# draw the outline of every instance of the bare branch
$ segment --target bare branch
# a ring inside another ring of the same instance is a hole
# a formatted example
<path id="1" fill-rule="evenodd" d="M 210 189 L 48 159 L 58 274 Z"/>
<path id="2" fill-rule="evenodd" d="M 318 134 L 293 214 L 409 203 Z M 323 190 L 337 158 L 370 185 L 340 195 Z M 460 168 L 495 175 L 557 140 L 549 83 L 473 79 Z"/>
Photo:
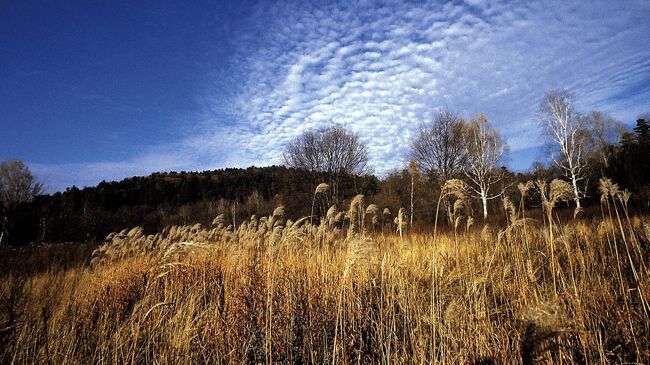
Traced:
<path id="1" fill-rule="evenodd" d="M 566 91 L 551 91 L 546 93 L 544 100 L 540 105 L 540 124 L 546 131 L 551 141 L 556 145 L 559 152 L 557 156 L 552 156 L 553 162 L 562 169 L 566 177 L 570 179 L 574 190 L 574 197 L 577 207 L 580 207 L 581 190 L 577 183 L 584 179 L 583 172 L 583 167 L 586 165 L 582 155 L 582 146 L 585 142 L 586 130 L 583 125 L 582 119 L 577 116 L 573 108 L 573 96 Z"/>
<path id="2" fill-rule="evenodd" d="M 445 182 L 461 171 L 465 162 L 466 154 L 464 132 L 465 134 L 465 123 L 463 119 L 447 111 L 441 111 L 435 117 L 431 124 L 421 127 L 417 136 L 411 143 L 411 158 L 428 173 L 435 174 L 441 183 Z"/>

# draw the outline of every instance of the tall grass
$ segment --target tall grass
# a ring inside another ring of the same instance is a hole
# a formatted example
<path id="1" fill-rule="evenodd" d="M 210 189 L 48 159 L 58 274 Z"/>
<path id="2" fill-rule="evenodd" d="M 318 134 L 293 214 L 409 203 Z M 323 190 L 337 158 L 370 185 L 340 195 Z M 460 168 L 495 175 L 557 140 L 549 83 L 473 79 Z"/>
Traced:
<path id="1" fill-rule="evenodd" d="M 277 209 L 270 217 L 253 217 L 235 227 L 226 225 L 224 216 L 216 217 L 211 228 L 199 225 L 170 227 L 157 234 L 145 236 L 139 228 L 114 233 L 93 253 L 92 260 L 73 265 L 57 265 L 34 271 L 19 267 L 1 271 L 0 362 L 21 364 L 138 363 L 441 363 L 646 363 L 650 361 L 648 298 L 650 288 L 647 277 L 650 219 L 631 216 L 623 203 L 608 196 L 603 203 L 603 219 L 559 221 L 548 208 L 545 222 L 522 221 L 517 212 L 501 230 L 486 226 L 448 232 L 436 227 L 436 235 L 403 231 L 404 218 L 395 226 L 375 235 L 373 224 L 378 222 L 378 207 L 364 207 L 364 197 L 356 197 L 345 219 L 333 206 L 319 222 L 310 223 L 311 217 L 294 222 L 284 219 L 284 209 Z M 2 257 L 21 254 L 4 251 Z"/>

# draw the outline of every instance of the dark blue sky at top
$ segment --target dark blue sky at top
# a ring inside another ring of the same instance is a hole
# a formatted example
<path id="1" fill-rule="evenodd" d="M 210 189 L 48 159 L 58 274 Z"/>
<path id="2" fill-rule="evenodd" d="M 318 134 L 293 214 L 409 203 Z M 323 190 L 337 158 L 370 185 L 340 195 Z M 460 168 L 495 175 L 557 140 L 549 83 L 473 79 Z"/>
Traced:
<path id="1" fill-rule="evenodd" d="M 511 151 L 506 161 L 513 169 L 526 170 L 535 159 L 544 159 L 541 134 L 536 121 L 536 108 L 545 90 L 565 87 L 575 94 L 579 110 L 600 109 L 630 125 L 640 113 L 650 111 L 650 16 L 650 4 L 646 1 L 542 2 L 490 0 L 440 1 L 191 1 L 0 1 L 0 159 L 23 159 L 50 191 L 161 171 L 196 170 L 278 164 L 287 141 L 308 129 L 339 123 L 357 133 L 368 146 L 371 164 L 379 175 L 406 165 L 409 143 L 419 124 L 430 120 L 437 109 L 446 108 L 469 117 L 484 111 L 507 140 Z"/>
<path id="2" fill-rule="evenodd" d="M 251 10 L 245 5 L 234 6 L 223 2 L 186 5 L 175 1 L 63 1 L 23 2 L 6 2 L 0 9 L 0 81 L 0 103 L 2 130 L 0 156 L 17 158 L 40 163 L 62 163 L 124 158 L 149 146 L 174 138 L 179 117 L 193 112 L 197 107 L 197 94 L 205 85 L 206 77 L 228 57 L 233 46 L 227 36 L 237 25 L 233 20 Z"/>

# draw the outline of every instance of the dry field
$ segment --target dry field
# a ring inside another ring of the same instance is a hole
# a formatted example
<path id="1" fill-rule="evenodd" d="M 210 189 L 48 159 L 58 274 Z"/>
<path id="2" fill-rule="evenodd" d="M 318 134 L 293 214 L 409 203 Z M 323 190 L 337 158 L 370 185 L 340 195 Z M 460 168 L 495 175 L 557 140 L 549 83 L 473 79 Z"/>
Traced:
<path id="1" fill-rule="evenodd" d="M 282 207 L 269 217 L 254 218 L 233 228 L 219 215 L 211 226 L 173 226 L 155 235 L 143 235 L 139 227 L 109 235 L 105 244 L 90 254 L 76 247 L 77 263 L 68 263 L 62 259 L 45 266 L 47 248 L 2 252 L 2 263 L 16 266 L 1 269 L 0 360 L 5 363 L 87 364 L 126 363 L 142 364 L 239 363 L 478 363 L 650 363 L 650 297 L 648 252 L 650 245 L 650 218 L 628 215 L 627 199 L 622 192 L 603 192 L 602 215 L 599 219 L 570 219 L 560 222 L 553 208 L 556 200 L 550 185 L 544 220 L 525 219 L 525 212 L 506 202 L 507 218 L 502 227 L 486 226 L 463 215 L 459 204 L 454 226 L 440 224 L 426 233 L 409 233 L 400 214 L 389 226 L 377 206 L 366 206 L 361 196 L 354 199 L 347 213 L 331 209 L 319 224 L 311 225 L 308 218 L 295 222 L 285 221 Z"/>

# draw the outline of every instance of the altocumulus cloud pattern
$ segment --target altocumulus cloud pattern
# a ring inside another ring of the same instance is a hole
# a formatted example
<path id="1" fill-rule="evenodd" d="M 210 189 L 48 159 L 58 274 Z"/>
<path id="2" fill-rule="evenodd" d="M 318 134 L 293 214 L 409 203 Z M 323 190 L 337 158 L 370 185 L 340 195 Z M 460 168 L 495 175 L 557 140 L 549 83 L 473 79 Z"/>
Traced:
<path id="1" fill-rule="evenodd" d="M 65 179 L 75 179 L 68 171 L 73 170 L 87 183 L 95 183 L 100 180 L 169 169 L 197 170 L 231 166 L 265 165 L 281 163 L 283 146 L 306 129 L 340 123 L 358 134 L 368 146 L 372 165 L 378 174 L 405 166 L 409 141 L 421 123 L 428 121 L 441 107 L 469 117 L 484 111 L 506 138 L 509 145 L 511 168 L 525 169 L 538 157 L 543 142 L 536 121 L 536 109 L 545 91 L 556 88 L 567 88 L 576 95 L 579 110 L 599 109 L 629 124 L 641 113 L 650 110 L 650 49 L 648 45 L 650 30 L 650 1 L 592 1 L 586 2 L 548 1 L 542 2 L 473 0 L 463 2 L 323 2 L 316 4 L 301 1 L 259 5 L 249 18 L 236 20 L 242 24 L 231 35 L 235 50 L 228 58 L 228 67 L 221 67 L 211 75 L 209 85 L 197 97 L 201 105 L 196 115 L 178 117 L 188 125 L 175 142 L 162 144 L 126 161 L 92 163 L 66 168 Z M 44 166 L 35 167 L 50 174 L 57 185 L 58 170 Z"/>
<path id="2" fill-rule="evenodd" d="M 649 2 L 531 2 L 467 1 L 463 3 L 416 3 L 390 2 L 380 6 L 372 2 L 355 4 L 287 6 L 280 5 L 265 10 L 264 16 L 272 19 L 263 38 L 250 41 L 244 40 L 237 61 L 241 63 L 245 81 L 230 110 L 236 123 L 213 130 L 213 135 L 228 135 L 233 148 L 216 148 L 225 153 L 235 165 L 280 163 L 284 143 L 307 129 L 333 124 L 342 124 L 359 134 L 369 147 L 371 161 L 377 172 L 404 165 L 409 141 L 420 123 L 427 121 L 442 107 L 468 116 L 485 111 L 507 138 L 516 168 L 525 168 L 531 161 L 516 155 L 541 145 L 535 113 L 544 92 L 551 88 L 567 88 L 576 94 L 581 110 L 599 109 L 610 112 L 629 123 L 636 115 L 650 107 L 650 50 L 646 45 L 650 31 Z M 210 123 L 210 114 L 206 112 L 205 119 Z"/>

